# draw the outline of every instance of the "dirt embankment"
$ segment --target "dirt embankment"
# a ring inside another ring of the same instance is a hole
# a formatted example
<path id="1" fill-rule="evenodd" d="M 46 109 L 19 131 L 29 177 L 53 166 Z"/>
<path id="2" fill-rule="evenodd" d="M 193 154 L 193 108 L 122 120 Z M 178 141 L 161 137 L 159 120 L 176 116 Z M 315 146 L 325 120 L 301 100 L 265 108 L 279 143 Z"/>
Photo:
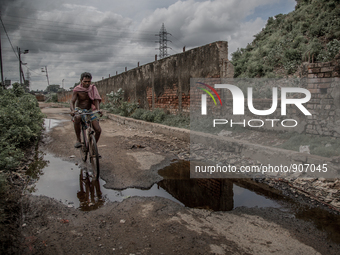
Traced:
<path id="1" fill-rule="evenodd" d="M 272 208 L 240 208 L 227 212 L 214 212 L 209 210 L 188 208 L 166 199 L 157 197 L 150 198 L 134 197 L 128 198 L 121 202 L 109 202 L 97 210 L 86 212 L 71 208 L 50 198 L 28 195 L 23 198 L 22 231 L 19 245 L 21 254 L 185 254 L 338 254 L 340 247 L 329 240 L 324 232 L 319 231 L 312 223 L 299 220 L 290 213 Z M 101 156 L 101 176 L 106 182 L 106 188 L 122 189 L 130 187 L 147 188 L 162 178 L 156 172 L 166 165 L 180 153 L 188 153 L 188 144 L 174 138 L 141 131 L 117 124 L 109 120 L 105 120 L 100 123 L 103 130 L 99 145 Z M 52 129 L 46 136 L 40 148 L 62 158 L 78 163 L 80 162 L 79 153 L 73 146 L 75 139 L 72 123 L 67 113 L 69 109 L 53 108 L 44 108 L 43 112 L 50 118 L 64 120 L 60 125 Z"/>

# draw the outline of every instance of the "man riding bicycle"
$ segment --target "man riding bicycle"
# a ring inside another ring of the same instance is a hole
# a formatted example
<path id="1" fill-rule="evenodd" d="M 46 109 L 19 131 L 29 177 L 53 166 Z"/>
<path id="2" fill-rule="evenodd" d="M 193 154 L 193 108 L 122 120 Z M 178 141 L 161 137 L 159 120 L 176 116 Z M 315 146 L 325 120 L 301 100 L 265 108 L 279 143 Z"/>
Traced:
<path id="1" fill-rule="evenodd" d="M 80 136 L 81 128 L 81 120 L 82 116 L 75 116 L 76 112 L 83 113 L 90 113 L 94 110 L 97 110 L 102 115 L 100 108 L 101 97 L 100 96 L 97 89 L 94 84 L 91 84 L 92 76 L 89 72 L 85 72 L 81 74 L 80 84 L 74 88 L 72 97 L 70 105 L 71 111 L 71 116 L 74 116 L 74 127 L 76 135 L 77 141 L 74 147 L 78 148 L 82 147 Z M 94 114 L 90 114 L 93 127 L 95 131 L 95 138 L 97 143 L 99 139 L 101 132 L 101 128 L 99 122 L 97 118 Z"/>

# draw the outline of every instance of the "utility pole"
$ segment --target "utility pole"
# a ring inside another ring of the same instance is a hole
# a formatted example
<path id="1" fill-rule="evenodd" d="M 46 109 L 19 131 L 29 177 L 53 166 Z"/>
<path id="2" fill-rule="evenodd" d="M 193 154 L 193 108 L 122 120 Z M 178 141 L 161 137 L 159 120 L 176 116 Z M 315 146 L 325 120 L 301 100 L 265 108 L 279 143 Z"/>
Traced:
<path id="1" fill-rule="evenodd" d="M 167 42 L 170 41 L 171 43 L 171 41 L 167 39 L 167 35 L 171 35 L 171 34 L 167 32 L 165 28 L 164 23 L 162 23 L 162 26 L 158 35 L 157 33 L 156 36 L 159 36 L 159 54 L 159 58 L 161 59 L 168 56 L 167 51 L 168 48 L 171 48 L 167 46 Z"/>
<path id="2" fill-rule="evenodd" d="M 46 72 L 46 74 L 48 85 L 49 87 L 49 80 L 48 75 L 47 66 L 45 66 L 45 71 L 44 68 L 41 68 L 41 72 Z"/>
<path id="3" fill-rule="evenodd" d="M 19 59 L 19 73 L 20 81 L 20 85 L 22 85 L 22 81 L 21 70 L 21 58 L 20 49 L 18 46 L 17 48 Z"/>
<path id="4" fill-rule="evenodd" d="M 0 60 L 1 76 L 1 84 L 3 87 L 4 89 L 5 87 L 3 73 L 3 68 L 2 55 L 1 40 L 1 30 L 0 32 Z M 0 15 L 1 17 L 1 13 Z"/>
<path id="5" fill-rule="evenodd" d="M 1 76 L 1 84 L 4 89 L 5 89 L 5 86 L 3 74 L 3 68 L 2 55 L 1 40 L 1 29 L 0 31 L 0 60 Z M 1 11 L 0 13 L 0 20 L 1 18 Z"/>
<path id="6" fill-rule="evenodd" d="M 20 48 L 18 46 L 17 48 L 19 59 L 19 71 L 20 81 L 20 85 L 22 85 L 22 77 L 24 78 L 24 82 L 25 80 L 24 75 L 22 69 L 22 64 L 26 65 L 26 63 L 22 63 L 21 59 L 21 55 L 22 53 L 25 54 L 29 53 L 29 50 L 25 50 L 24 52 L 21 52 Z"/>

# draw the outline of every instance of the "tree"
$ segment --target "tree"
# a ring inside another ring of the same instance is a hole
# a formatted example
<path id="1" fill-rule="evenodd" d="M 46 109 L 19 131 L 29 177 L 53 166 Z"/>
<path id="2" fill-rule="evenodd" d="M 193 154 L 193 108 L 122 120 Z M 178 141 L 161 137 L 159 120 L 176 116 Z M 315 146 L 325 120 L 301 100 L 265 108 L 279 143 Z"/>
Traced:
<path id="1" fill-rule="evenodd" d="M 49 85 L 45 90 L 45 92 L 50 93 L 52 92 L 57 93 L 60 88 L 60 85 L 52 84 L 54 85 Z"/>
<path id="2" fill-rule="evenodd" d="M 19 97 L 25 94 L 25 91 L 24 86 L 17 82 L 16 82 L 12 84 L 13 90 L 14 95 L 17 97 Z"/>

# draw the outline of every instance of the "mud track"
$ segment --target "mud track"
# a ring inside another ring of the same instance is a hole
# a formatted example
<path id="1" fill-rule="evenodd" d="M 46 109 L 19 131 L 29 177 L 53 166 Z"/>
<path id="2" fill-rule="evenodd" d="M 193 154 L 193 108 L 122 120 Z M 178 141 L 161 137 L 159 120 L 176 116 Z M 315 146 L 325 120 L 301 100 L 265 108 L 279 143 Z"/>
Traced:
<path id="1" fill-rule="evenodd" d="M 318 230 L 310 223 L 297 219 L 289 213 L 272 208 L 240 208 L 227 212 L 215 212 L 208 210 L 187 208 L 166 199 L 157 197 L 150 198 L 134 197 L 128 198 L 121 202 L 108 202 L 97 210 L 86 212 L 71 208 L 53 199 L 42 196 L 27 195 L 24 201 L 22 254 L 196 254 L 338 254 L 340 247 L 328 240 L 326 234 Z M 123 126 L 109 120 L 105 120 L 100 122 L 103 131 L 99 144 L 101 156 L 101 176 L 106 182 L 106 188 L 123 189 L 130 187 L 148 188 L 162 178 L 156 172 L 180 154 L 188 151 L 188 144 L 182 141 L 148 132 L 143 132 Z M 48 118 L 66 120 L 46 134 L 40 149 L 77 164 L 80 162 L 79 152 L 73 148 L 75 137 L 72 124 L 66 108 L 42 108 Z"/>

